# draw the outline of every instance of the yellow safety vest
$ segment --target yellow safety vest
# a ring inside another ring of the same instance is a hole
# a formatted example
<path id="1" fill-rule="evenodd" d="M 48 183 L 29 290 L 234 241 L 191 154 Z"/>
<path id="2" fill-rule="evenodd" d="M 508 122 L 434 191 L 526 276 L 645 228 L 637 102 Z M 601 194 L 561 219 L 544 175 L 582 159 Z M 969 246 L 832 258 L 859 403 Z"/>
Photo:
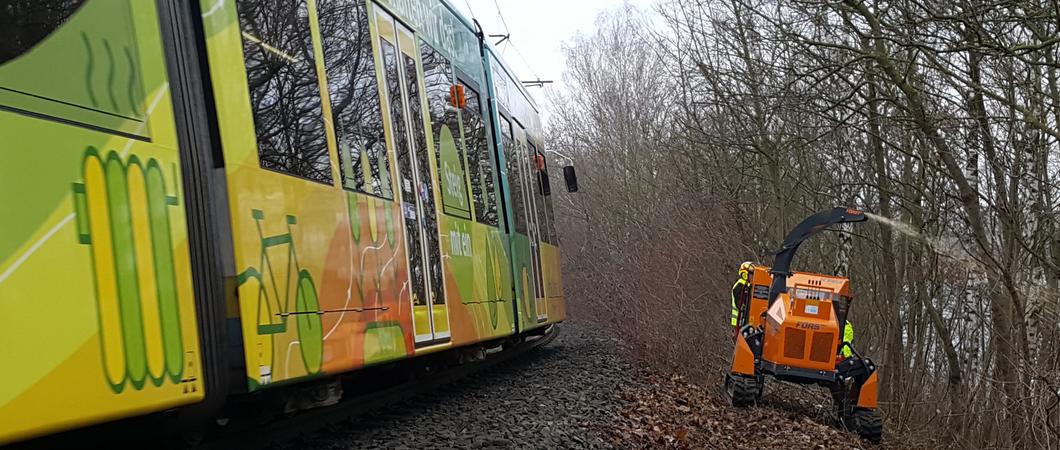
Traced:
<path id="1" fill-rule="evenodd" d="M 852 344 L 854 339 L 854 329 L 851 323 L 848 321 L 844 327 L 843 338 L 843 342 Z M 845 345 L 842 349 L 841 354 L 845 357 L 851 357 L 853 354 L 850 348 Z"/>
<path id="2" fill-rule="evenodd" d="M 732 289 L 731 300 L 731 326 L 736 327 L 738 324 L 739 310 L 737 306 L 736 296 L 735 293 L 738 286 L 745 285 L 747 284 L 747 281 L 742 278 L 737 280 Z"/>

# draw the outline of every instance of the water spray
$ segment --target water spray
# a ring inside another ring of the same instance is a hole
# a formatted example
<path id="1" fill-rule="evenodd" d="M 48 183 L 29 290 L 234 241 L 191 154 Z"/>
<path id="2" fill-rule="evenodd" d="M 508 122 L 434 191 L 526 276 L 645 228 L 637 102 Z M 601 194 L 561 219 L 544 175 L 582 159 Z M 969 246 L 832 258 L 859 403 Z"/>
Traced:
<path id="1" fill-rule="evenodd" d="M 936 253 L 959 263 L 969 269 L 980 271 L 987 271 L 986 267 L 971 256 L 960 244 L 960 240 L 956 238 L 948 239 L 950 243 L 943 242 L 943 238 L 925 235 L 910 224 L 876 214 L 865 212 L 864 214 L 871 220 L 886 226 L 907 237 L 923 243 Z"/>

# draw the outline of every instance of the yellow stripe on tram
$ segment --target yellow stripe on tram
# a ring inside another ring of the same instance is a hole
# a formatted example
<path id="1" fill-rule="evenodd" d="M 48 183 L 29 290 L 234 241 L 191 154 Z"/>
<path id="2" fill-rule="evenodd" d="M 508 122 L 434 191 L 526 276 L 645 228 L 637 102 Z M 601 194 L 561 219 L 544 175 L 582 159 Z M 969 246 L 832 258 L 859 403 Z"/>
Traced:
<path id="1" fill-rule="evenodd" d="M 450 330 L 446 304 L 442 303 L 437 303 L 432 305 L 432 311 L 434 323 L 434 333 L 448 333 Z"/>
<path id="2" fill-rule="evenodd" d="M 108 380 L 115 389 L 120 390 L 125 380 L 126 372 L 120 309 L 117 290 L 106 181 L 103 164 L 98 155 L 92 155 L 85 158 L 84 174 L 86 198 L 89 220 L 93 259 L 96 274 L 97 306 L 99 310 L 100 334 L 105 370 Z"/>
<path id="3" fill-rule="evenodd" d="M 147 191 L 144 171 L 140 163 L 130 163 L 127 169 L 127 177 L 139 290 L 145 338 L 148 371 L 151 379 L 157 385 L 161 383 L 165 370 L 165 360 L 156 276 L 156 271 L 152 249 L 152 239 Z"/>
<path id="4" fill-rule="evenodd" d="M 377 223 L 377 212 L 376 210 L 377 204 L 374 198 L 369 196 L 368 201 L 368 216 L 370 235 L 371 242 L 374 244 L 378 242 L 379 227 Z"/>
<path id="5" fill-rule="evenodd" d="M 530 285 L 530 277 L 527 268 L 523 267 L 522 269 L 523 305 L 527 308 L 523 315 L 527 319 L 532 323 L 536 323 L 537 317 L 537 304 L 536 299 L 531 299 L 532 295 Z M 531 306 L 533 306 L 534 311 L 530 311 Z"/>
<path id="6" fill-rule="evenodd" d="M 414 330 L 417 335 L 430 334 L 431 330 L 430 320 L 431 320 L 429 308 L 425 305 L 414 305 L 413 310 Z"/>

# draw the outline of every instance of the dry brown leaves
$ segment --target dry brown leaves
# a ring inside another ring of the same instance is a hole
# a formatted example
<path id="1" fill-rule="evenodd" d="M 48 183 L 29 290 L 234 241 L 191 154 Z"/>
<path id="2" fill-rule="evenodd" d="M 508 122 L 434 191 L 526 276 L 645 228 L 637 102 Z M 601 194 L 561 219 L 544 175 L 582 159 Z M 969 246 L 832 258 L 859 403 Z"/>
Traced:
<path id="1" fill-rule="evenodd" d="M 748 408 L 733 408 L 726 403 L 718 390 L 698 386 L 679 376 L 648 375 L 643 384 L 622 387 L 621 397 L 627 403 L 618 421 L 609 432 L 613 442 L 619 448 L 734 449 L 786 448 L 805 449 L 850 449 L 871 447 L 850 433 L 842 432 L 826 423 L 822 423 L 802 413 L 775 409 L 767 406 Z"/>

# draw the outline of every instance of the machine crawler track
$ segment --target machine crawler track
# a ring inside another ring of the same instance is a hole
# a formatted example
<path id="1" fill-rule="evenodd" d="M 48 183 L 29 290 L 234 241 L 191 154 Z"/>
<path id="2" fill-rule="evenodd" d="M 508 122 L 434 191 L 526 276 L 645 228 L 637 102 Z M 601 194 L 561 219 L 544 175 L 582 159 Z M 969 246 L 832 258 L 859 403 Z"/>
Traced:
<path id="1" fill-rule="evenodd" d="M 726 393 L 729 403 L 735 407 L 740 407 L 753 406 L 761 399 L 762 387 L 754 378 L 734 376 L 726 376 Z"/>
<path id="2" fill-rule="evenodd" d="M 874 444 L 878 444 L 881 442 L 883 429 L 883 422 L 877 410 L 866 410 L 860 409 L 853 412 L 852 419 L 853 431 L 856 431 L 861 438 Z"/>

